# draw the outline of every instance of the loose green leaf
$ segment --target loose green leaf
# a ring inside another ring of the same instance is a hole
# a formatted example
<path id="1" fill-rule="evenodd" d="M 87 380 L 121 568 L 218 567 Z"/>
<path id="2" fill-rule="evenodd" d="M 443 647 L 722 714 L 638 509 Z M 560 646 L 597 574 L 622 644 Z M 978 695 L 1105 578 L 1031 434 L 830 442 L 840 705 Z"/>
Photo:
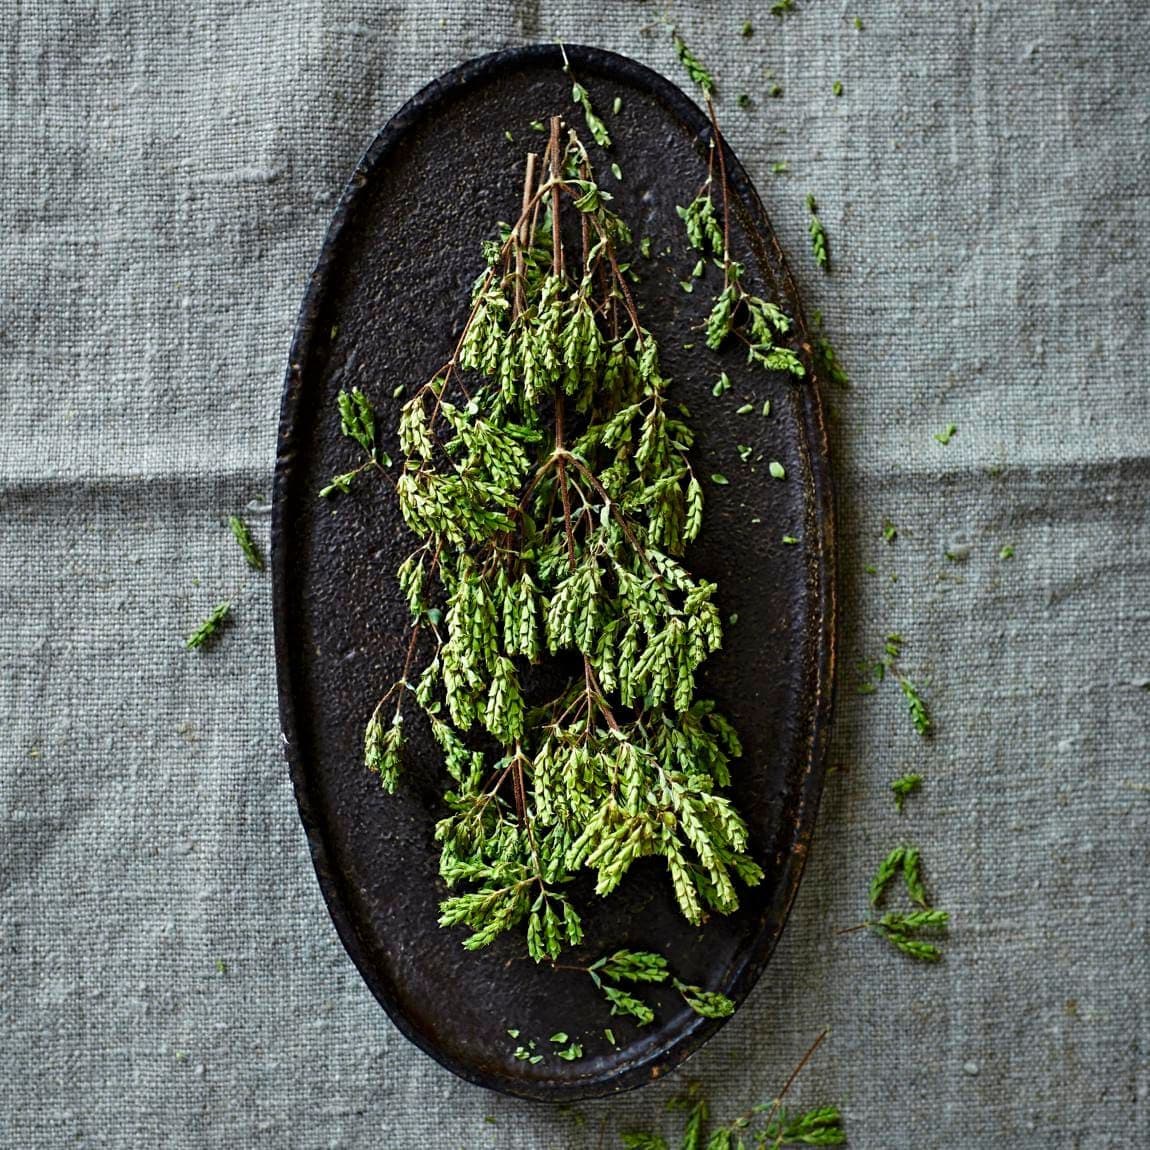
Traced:
<path id="1" fill-rule="evenodd" d="M 817 213 L 818 209 L 814 196 L 809 194 L 806 198 L 806 204 L 809 215 L 808 230 L 810 236 L 813 255 L 817 264 L 829 271 L 829 253 L 826 234 L 822 223 Z"/>
<path id="2" fill-rule="evenodd" d="M 899 678 L 899 685 L 907 701 L 909 713 L 915 729 L 921 736 L 927 736 L 931 730 L 932 722 L 926 709 L 925 703 L 914 683 L 906 678 Z"/>
<path id="3" fill-rule="evenodd" d="M 869 885 L 868 897 L 871 906 L 877 906 L 890 883 L 902 872 L 906 850 L 902 845 L 895 848 L 883 859 Z"/>
<path id="4" fill-rule="evenodd" d="M 897 810 L 901 813 L 907 798 L 921 788 L 923 781 L 922 775 L 915 773 L 909 773 L 893 780 L 890 784 L 890 788 L 894 795 Z"/>
<path id="5" fill-rule="evenodd" d="M 239 516 L 233 515 L 228 518 L 229 528 L 240 547 L 248 566 L 254 570 L 261 571 L 265 570 L 265 563 L 257 548 L 247 525 Z"/>
<path id="6" fill-rule="evenodd" d="M 735 1004 L 731 999 L 721 993 L 705 990 L 701 987 L 685 984 L 676 979 L 674 985 L 692 1011 L 701 1016 L 714 1019 L 728 1017 L 735 1012 Z"/>
<path id="7" fill-rule="evenodd" d="M 673 31 L 672 37 L 674 46 L 679 59 L 683 65 L 692 81 L 698 85 L 705 95 L 709 97 L 715 93 L 715 84 L 710 74 L 692 52 L 682 37 L 677 31 Z"/>
<path id="8" fill-rule="evenodd" d="M 230 601 L 222 601 L 215 606 L 203 621 L 185 640 L 185 646 L 189 649 L 198 649 L 206 644 L 221 631 L 230 613 L 231 607 Z"/>

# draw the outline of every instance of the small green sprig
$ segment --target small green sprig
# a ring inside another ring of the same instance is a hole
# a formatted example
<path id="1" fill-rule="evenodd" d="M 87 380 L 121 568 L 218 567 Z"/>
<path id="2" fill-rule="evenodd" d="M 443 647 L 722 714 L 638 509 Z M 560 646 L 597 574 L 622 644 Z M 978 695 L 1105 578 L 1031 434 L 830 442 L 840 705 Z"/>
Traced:
<path id="1" fill-rule="evenodd" d="M 370 467 L 382 471 L 392 463 L 391 458 L 379 450 L 376 438 L 376 419 L 373 406 L 359 387 L 348 390 L 341 389 L 337 396 L 341 434 L 357 443 L 366 456 L 365 462 L 351 471 L 335 475 L 319 493 L 322 498 L 338 493 L 349 493 L 355 478 Z"/>
<path id="2" fill-rule="evenodd" d="M 770 11 L 777 17 L 782 18 L 788 13 L 794 11 L 795 7 L 795 0 L 776 0 L 772 3 Z"/>
<path id="3" fill-rule="evenodd" d="M 197 649 L 202 647 L 220 632 L 229 616 L 231 609 L 231 603 L 228 599 L 217 604 L 200 624 L 185 640 L 185 648 L 190 649 Z"/>
<path id="4" fill-rule="evenodd" d="M 708 98 L 712 97 L 716 90 L 714 80 L 709 72 L 694 54 L 678 31 L 673 28 L 672 33 L 672 39 L 675 50 L 689 77 L 703 92 Z"/>
<path id="5" fill-rule="evenodd" d="M 897 810 L 902 813 L 907 797 L 921 789 L 923 782 L 923 775 L 915 773 L 907 773 L 893 780 L 890 784 L 890 789 L 893 793 Z"/>
<path id="6" fill-rule="evenodd" d="M 922 877 L 920 853 L 916 848 L 901 844 L 884 857 L 869 884 L 868 899 L 871 908 L 877 908 L 892 884 L 901 877 L 907 896 L 919 908 L 911 912 L 889 912 L 838 933 L 870 929 L 903 953 L 921 961 L 937 962 L 943 955 L 937 944 L 918 937 L 924 932 L 945 931 L 950 921 L 949 913 L 931 907 Z"/>
<path id="7" fill-rule="evenodd" d="M 956 424 L 950 422 L 942 431 L 934 433 L 932 438 L 942 445 L 947 446 L 956 433 L 958 429 Z"/>
<path id="8" fill-rule="evenodd" d="M 877 684 L 869 679 L 869 674 L 872 670 L 878 683 L 887 678 L 887 671 L 891 672 L 891 678 L 897 683 L 907 702 L 908 710 L 914 729 L 923 737 L 929 736 L 933 726 L 926 704 L 918 688 L 912 680 L 898 673 L 897 662 L 901 656 L 904 639 L 898 632 L 891 632 L 884 637 L 884 655 L 880 661 L 862 664 L 863 680 L 856 688 L 856 693 L 873 694 L 877 689 Z M 898 535 L 894 525 L 883 520 L 883 536 L 889 543 Z"/>
<path id="9" fill-rule="evenodd" d="M 755 1105 L 735 1118 L 714 1126 L 710 1125 L 710 1106 L 698 1082 L 689 1083 L 686 1091 L 669 1102 L 666 1109 L 684 1115 L 682 1129 L 676 1142 L 680 1150 L 747 1150 L 752 1146 L 759 1150 L 776 1150 L 780 1147 L 802 1145 L 842 1145 L 846 1140 L 841 1111 L 836 1107 L 819 1107 L 799 1113 L 790 1113 L 783 1107 L 783 1100 L 796 1078 L 829 1032 L 823 1031 L 796 1066 L 776 1098 Z M 622 1145 L 628 1150 L 669 1150 L 671 1143 L 660 1132 L 634 1131 L 622 1134 Z"/>
<path id="10" fill-rule="evenodd" d="M 252 569 L 258 571 L 262 571 L 266 568 L 264 561 L 256 546 L 248 526 L 240 516 L 232 515 L 228 517 L 228 525 L 243 554 L 248 566 Z"/>
<path id="11" fill-rule="evenodd" d="M 732 1000 L 723 994 L 685 983 L 672 976 L 666 957 L 656 953 L 624 949 L 602 957 L 588 967 L 565 967 L 585 971 L 611 1004 L 611 1015 L 629 1016 L 641 1027 L 654 1021 L 654 1010 L 646 1003 L 621 984 L 662 984 L 670 980 L 685 1002 L 695 1013 L 708 1018 L 726 1018 L 735 1012 L 735 1006 Z"/>
<path id="12" fill-rule="evenodd" d="M 611 148 L 612 142 L 609 132 L 604 122 L 594 109 L 587 89 L 573 78 L 572 95 L 573 102 L 580 107 L 583 112 L 586 126 L 595 143 L 605 149 Z M 562 43 L 560 47 L 564 63 L 564 72 L 572 75 L 569 61 Z M 621 105 L 617 101 L 618 106 L 613 109 L 617 115 Z"/>
<path id="13" fill-rule="evenodd" d="M 817 204 L 813 194 L 808 194 L 806 198 L 806 206 L 809 214 L 808 231 L 810 237 L 813 256 L 817 264 L 826 270 L 830 271 L 829 252 L 826 233 L 818 212 Z"/>
<path id="14" fill-rule="evenodd" d="M 673 984 L 691 1009 L 700 1016 L 713 1019 L 730 1017 L 735 1011 L 735 1004 L 729 997 L 717 992 L 708 991 L 698 986 L 686 984 L 675 978 Z"/>
<path id="15" fill-rule="evenodd" d="M 814 339 L 813 346 L 816 363 L 821 367 L 823 373 L 828 380 L 839 387 L 849 387 L 850 379 L 832 344 L 825 336 L 819 335 Z"/>
<path id="16" fill-rule="evenodd" d="M 900 951 L 920 961 L 937 962 L 942 959 L 942 952 L 938 945 L 917 937 L 922 931 L 946 931 L 950 918 L 948 912 L 939 910 L 924 910 L 905 914 L 889 913 L 868 924 L 873 930 Z"/>
<path id="17" fill-rule="evenodd" d="M 913 681 L 905 677 L 899 677 L 898 682 L 900 688 L 907 701 L 908 711 L 913 725 L 918 734 L 925 737 L 929 734 L 932 728 L 932 722 L 923 699 L 918 688 Z"/>
<path id="18" fill-rule="evenodd" d="M 705 343 L 710 350 L 718 351 L 732 338 L 746 345 L 748 362 L 757 364 L 769 370 L 781 370 L 800 377 L 805 375 L 805 369 L 798 355 L 786 344 L 793 322 L 777 305 L 752 292 L 745 284 L 745 267 L 731 257 L 729 241 L 729 199 L 723 143 L 711 99 L 714 89 L 713 79 L 691 53 L 676 29 L 672 28 L 673 43 L 690 76 L 703 89 L 712 122 L 712 141 L 707 179 L 689 204 L 677 207 L 692 248 L 716 261 L 723 270 L 723 287 L 713 301 L 705 326 Z M 714 189 L 717 180 L 722 201 L 722 219 L 715 205 Z"/>

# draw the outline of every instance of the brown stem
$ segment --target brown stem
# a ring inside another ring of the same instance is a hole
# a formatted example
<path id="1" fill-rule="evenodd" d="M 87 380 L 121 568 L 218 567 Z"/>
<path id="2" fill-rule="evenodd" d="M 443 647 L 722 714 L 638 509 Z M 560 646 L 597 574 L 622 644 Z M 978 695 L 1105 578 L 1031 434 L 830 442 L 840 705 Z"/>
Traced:
<path id="1" fill-rule="evenodd" d="M 564 447 L 564 395 L 558 391 L 555 400 L 555 458 L 563 510 L 569 565 L 573 572 L 577 565 L 576 555 L 571 515 L 570 497 L 566 467 L 567 454 Z"/>
<path id="2" fill-rule="evenodd" d="M 515 276 L 516 280 L 515 301 L 515 315 L 519 314 L 525 303 L 524 286 L 524 250 L 530 238 L 528 230 L 528 216 L 533 204 L 533 191 L 535 179 L 535 170 L 538 158 L 535 153 L 527 153 L 522 199 L 521 216 L 514 234 L 515 240 Z"/>
<path id="3" fill-rule="evenodd" d="M 569 458 L 579 472 L 605 501 L 633 549 L 640 555 L 659 584 L 663 583 L 662 577 L 650 561 L 644 548 L 634 535 L 629 525 L 618 510 L 614 502 L 597 477 L 575 456 L 567 454 L 565 458 Z"/>
<path id="4" fill-rule="evenodd" d="M 560 223 L 560 191 L 558 182 L 561 178 L 560 163 L 560 145 L 559 141 L 561 120 L 558 115 L 551 117 L 550 128 L 551 133 L 549 146 L 551 179 L 553 183 L 551 208 L 552 222 L 553 268 L 556 275 L 562 279 L 565 273 L 564 260 Z"/>
<path id="5" fill-rule="evenodd" d="M 829 1033 L 829 1029 L 824 1029 L 816 1038 L 795 1067 L 775 1100 L 766 1120 L 766 1124 L 768 1128 L 778 1112 L 784 1098 L 798 1076 Z"/>
<path id="6" fill-rule="evenodd" d="M 589 696 L 594 695 L 594 699 L 607 722 L 610 729 L 614 732 L 619 732 L 619 727 L 612 710 L 602 693 L 602 688 L 599 683 L 593 667 L 588 656 L 584 653 L 584 660 L 585 680 Z"/>
<path id="7" fill-rule="evenodd" d="M 708 96 L 707 106 L 712 126 L 713 138 L 718 155 L 723 203 L 724 263 L 729 262 L 729 193 L 725 163 L 723 138 L 718 124 L 717 117 L 712 101 Z"/>

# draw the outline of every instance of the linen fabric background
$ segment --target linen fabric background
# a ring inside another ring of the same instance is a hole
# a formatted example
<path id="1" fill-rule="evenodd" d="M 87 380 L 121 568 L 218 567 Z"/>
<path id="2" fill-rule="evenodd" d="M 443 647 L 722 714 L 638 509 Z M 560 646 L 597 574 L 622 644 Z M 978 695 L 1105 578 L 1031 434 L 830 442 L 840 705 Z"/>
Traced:
<path id="1" fill-rule="evenodd" d="M 842 1104 L 853 1147 L 1141 1147 L 1150 1144 L 1148 613 L 1150 402 L 1146 377 L 1150 9 L 1139 3 L 804 3 L 780 20 L 764 2 L 677 4 L 671 14 L 722 84 L 721 116 L 784 239 L 810 307 L 820 306 L 853 386 L 832 393 L 844 643 L 832 763 L 812 859 L 786 934 L 762 982 L 734 1020 L 673 1079 L 619 1099 L 558 1110 L 493 1096 L 456 1079 L 399 1037 L 346 958 L 318 892 L 279 747 L 268 577 L 246 573 L 223 517 L 245 511 L 264 549 L 281 381 L 296 311 L 340 189 L 368 140 L 410 94 L 460 60 L 511 44 L 559 38 L 623 51 L 683 82 L 655 4 L 581 0 L 205 2 L 8 0 L 2 18 L 0 250 L 1 755 L 0 1145 L 15 1146 L 611 1148 L 626 1128 L 672 1127 L 663 1104 L 696 1077 L 723 1116 L 773 1095 L 821 1026 L 833 1031 L 793 1091 L 796 1105 Z M 835 934 L 865 916 L 866 882 L 882 853 L 904 839 L 922 847 L 930 889 L 955 920 L 940 966 L 917 965 L 866 933 Z M 905 635 L 904 669 L 928 686 L 938 737 L 920 741 L 893 684 L 860 697 L 856 663 L 878 657 L 887 630 Z M 181 638 L 226 594 L 236 595 L 235 624 L 212 651 L 185 652 Z M 812 265 L 805 230 L 805 193 L 817 194 L 833 252 L 829 277 Z M 926 786 L 899 817 L 886 786 L 906 769 L 922 771 Z M 952 421 L 959 430 L 945 448 L 931 436 Z"/>

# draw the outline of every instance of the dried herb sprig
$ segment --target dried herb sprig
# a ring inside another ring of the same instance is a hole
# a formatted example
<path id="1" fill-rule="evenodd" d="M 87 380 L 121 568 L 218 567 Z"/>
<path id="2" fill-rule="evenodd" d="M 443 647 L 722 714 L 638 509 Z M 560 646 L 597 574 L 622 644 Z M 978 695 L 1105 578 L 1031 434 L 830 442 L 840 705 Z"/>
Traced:
<path id="1" fill-rule="evenodd" d="M 248 565 L 251 569 L 262 572 L 265 568 L 264 560 L 257 548 L 248 526 L 243 519 L 235 515 L 231 515 L 228 519 L 228 525 L 241 550 Z"/>
<path id="2" fill-rule="evenodd" d="M 715 83 L 710 73 L 693 53 L 681 35 L 676 29 L 672 29 L 672 40 L 677 55 L 691 79 L 709 98 L 715 94 Z"/>
<path id="3" fill-rule="evenodd" d="M 581 918 L 564 888 L 582 867 L 595 872 L 597 894 L 610 895 L 638 857 L 662 856 L 679 906 L 691 923 L 738 906 L 736 882 L 758 883 L 763 871 L 747 853 L 747 825 L 722 793 L 741 744 L 728 721 L 695 692 L 698 667 L 722 642 L 715 584 L 693 578 L 678 558 L 702 525 L 703 491 L 689 460 L 693 431 L 668 406 L 655 340 L 641 321 L 626 278 L 629 231 L 596 181 L 588 154 L 574 131 L 564 143 L 555 116 L 544 161 L 529 157 L 519 219 L 485 248 L 488 266 L 476 282 L 469 317 L 451 358 L 403 404 L 398 433 L 403 466 L 396 484 L 400 510 L 419 543 L 398 571 L 413 621 L 405 666 L 366 727 L 365 760 L 388 790 L 397 784 L 408 700 L 424 711 L 454 784 L 444 797 L 449 811 L 436 827 L 442 877 L 457 890 L 441 903 L 441 925 L 468 927 L 467 948 L 483 947 L 510 928 L 524 929 L 532 958 L 553 957 L 582 938 Z M 374 417 L 353 392 L 341 399 L 342 427 L 373 460 L 378 452 Z M 561 688 L 545 692 L 530 667 L 545 662 L 563 676 Z M 572 259 L 567 234 L 578 236 Z"/>
<path id="4" fill-rule="evenodd" d="M 684 1150 L 775 1150 L 779 1147 L 797 1145 L 840 1145 L 846 1141 L 841 1112 L 837 1107 L 822 1107 L 792 1114 L 783 1107 L 783 1100 L 800 1073 L 830 1032 L 825 1030 L 819 1034 L 800 1060 L 775 1098 L 753 1106 L 735 1118 L 709 1129 L 710 1107 L 697 1082 L 690 1083 L 686 1091 L 668 1104 L 668 1109 L 686 1114 L 678 1145 Z M 670 1142 L 659 1133 L 635 1131 L 622 1134 L 622 1145 L 629 1150 L 669 1150 Z"/>
<path id="5" fill-rule="evenodd" d="M 924 738 L 930 735 L 933 724 L 920 690 L 912 680 L 898 672 L 897 663 L 901 655 L 904 641 L 902 635 L 893 631 L 884 637 L 884 656 L 878 661 L 861 664 L 864 679 L 856 688 L 856 693 L 873 694 L 877 689 L 876 682 L 869 680 L 869 674 L 873 671 L 877 682 L 882 682 L 890 671 L 893 680 L 897 683 L 907 702 L 908 712 L 915 730 Z M 883 537 L 890 543 L 897 535 L 897 531 L 893 524 L 883 520 Z"/>
<path id="6" fill-rule="evenodd" d="M 727 1018 L 735 1012 L 734 1002 L 725 995 L 683 982 L 672 976 L 666 957 L 653 952 L 622 950 L 604 956 L 587 967 L 556 964 L 558 968 L 587 973 L 610 1005 L 612 1015 L 628 1016 L 640 1026 L 650 1024 L 654 1018 L 654 1009 L 623 985 L 671 983 L 694 1012 L 706 1018 Z"/>
<path id="7" fill-rule="evenodd" d="M 826 270 L 830 271 L 829 252 L 826 233 L 818 212 L 817 204 L 813 194 L 808 194 L 805 201 L 809 216 L 808 225 L 808 231 L 811 241 L 812 253 L 817 264 Z"/>
<path id="8" fill-rule="evenodd" d="M 907 797 L 921 789 L 923 782 L 923 775 L 916 773 L 907 773 L 891 781 L 890 789 L 894 796 L 897 810 L 902 813 Z"/>
<path id="9" fill-rule="evenodd" d="M 924 932 L 945 931 L 950 921 L 950 913 L 931 907 L 922 877 L 920 853 L 915 847 L 900 845 L 888 853 L 880 863 L 869 885 L 868 900 L 872 908 L 878 906 L 895 880 L 901 877 L 908 897 L 919 908 L 910 912 L 889 912 L 838 932 L 848 933 L 869 928 L 899 950 L 921 961 L 937 962 L 943 955 L 937 944 L 918 937 Z"/>
<path id="10" fill-rule="evenodd" d="M 385 468 L 391 465 L 391 458 L 380 451 L 377 442 L 374 410 L 366 396 L 359 387 L 341 391 L 337 395 L 342 434 L 359 445 L 366 457 L 363 463 L 350 471 L 333 476 L 327 485 L 319 493 L 322 498 L 338 493 L 350 492 L 353 481 L 362 473 L 371 467 L 385 473 Z"/>
<path id="11" fill-rule="evenodd" d="M 186 649 L 197 649 L 203 646 L 221 631 L 231 611 L 231 603 L 229 599 L 217 604 L 209 614 L 193 632 L 187 636 L 185 643 Z"/>
<path id="12" fill-rule="evenodd" d="M 574 78 L 564 47 L 560 43 L 560 48 L 564 64 L 564 70 L 572 79 L 572 101 L 582 109 L 587 130 L 598 145 L 605 149 L 611 148 L 612 142 L 609 132 L 603 120 L 594 110 L 588 90 Z M 613 109 L 616 116 L 622 105 L 617 97 Z"/>
<path id="13" fill-rule="evenodd" d="M 707 178 L 689 204 L 677 207 L 692 248 L 714 259 L 723 271 L 723 286 L 714 301 L 705 326 L 706 347 L 718 351 L 732 339 L 745 344 L 748 361 L 770 370 L 782 370 L 798 376 L 805 376 L 805 369 L 799 357 L 787 342 L 793 328 L 792 320 L 774 303 L 752 292 L 745 284 L 745 266 L 733 258 L 730 249 L 730 208 L 724 143 L 711 97 L 714 90 L 713 80 L 686 48 L 679 33 L 672 29 L 673 44 L 690 77 L 702 90 L 712 125 L 712 134 Z M 717 183 L 721 204 L 721 218 L 714 201 Z"/>

